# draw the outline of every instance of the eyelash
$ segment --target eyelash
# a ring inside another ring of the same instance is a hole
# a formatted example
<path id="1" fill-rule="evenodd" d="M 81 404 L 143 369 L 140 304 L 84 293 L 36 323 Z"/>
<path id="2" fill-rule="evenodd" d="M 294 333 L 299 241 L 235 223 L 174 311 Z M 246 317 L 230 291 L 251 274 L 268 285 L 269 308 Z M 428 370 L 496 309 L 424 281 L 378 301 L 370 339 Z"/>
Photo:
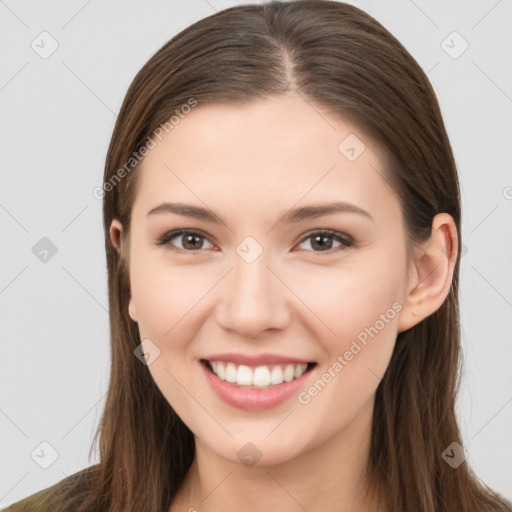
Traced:
<path id="1" fill-rule="evenodd" d="M 326 253 L 331 254 L 340 250 L 344 250 L 355 245 L 354 240 L 347 235 L 331 230 L 317 230 L 309 233 L 299 241 L 299 244 L 311 238 L 315 235 L 326 236 L 330 237 L 341 243 L 343 245 L 324 251 L 307 251 L 319 254 Z M 210 237 L 198 230 L 181 229 L 166 233 L 159 238 L 155 243 L 155 245 L 160 246 L 170 243 L 171 240 L 182 235 L 195 235 L 205 239 L 213 245 L 214 243 Z M 171 244 L 171 249 L 177 252 L 193 254 L 202 251 L 202 249 L 190 250 L 181 249 Z"/>

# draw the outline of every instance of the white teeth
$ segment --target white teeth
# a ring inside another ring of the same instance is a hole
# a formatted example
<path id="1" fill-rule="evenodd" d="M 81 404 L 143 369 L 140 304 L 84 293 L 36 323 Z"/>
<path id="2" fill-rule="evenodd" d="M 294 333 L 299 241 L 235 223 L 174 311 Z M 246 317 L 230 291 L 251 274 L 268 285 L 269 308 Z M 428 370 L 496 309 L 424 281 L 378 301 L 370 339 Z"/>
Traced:
<path id="1" fill-rule="evenodd" d="M 304 374 L 307 368 L 307 364 L 301 364 L 295 365 L 289 364 L 285 366 L 283 371 L 283 365 L 259 366 L 254 368 L 244 365 L 237 365 L 231 362 L 213 361 L 208 361 L 214 373 L 222 380 L 241 386 L 250 386 L 254 388 L 263 388 L 291 381 L 298 378 Z"/>
<path id="2" fill-rule="evenodd" d="M 238 368 L 236 383 L 239 385 L 253 385 L 253 373 L 250 367 L 244 365 L 240 365 Z"/>
<path id="3" fill-rule="evenodd" d="M 271 382 L 270 373 L 269 369 L 265 366 L 261 366 L 254 369 L 253 380 L 253 384 L 256 386 L 269 386 Z"/>
<path id="4" fill-rule="evenodd" d="M 225 368 L 225 379 L 227 382 L 234 383 L 237 381 L 237 370 L 234 364 L 229 362 Z"/>
<path id="5" fill-rule="evenodd" d="M 221 380 L 225 380 L 225 369 L 223 364 L 217 364 L 216 367 L 216 374 Z"/>
<path id="6" fill-rule="evenodd" d="M 293 380 L 294 378 L 295 369 L 292 365 L 288 365 L 285 370 L 283 376 L 283 377 L 286 382 L 289 382 Z"/>
<path id="7" fill-rule="evenodd" d="M 271 376 L 271 384 L 279 384 L 283 382 L 283 372 L 280 366 L 275 366 L 272 371 Z"/>

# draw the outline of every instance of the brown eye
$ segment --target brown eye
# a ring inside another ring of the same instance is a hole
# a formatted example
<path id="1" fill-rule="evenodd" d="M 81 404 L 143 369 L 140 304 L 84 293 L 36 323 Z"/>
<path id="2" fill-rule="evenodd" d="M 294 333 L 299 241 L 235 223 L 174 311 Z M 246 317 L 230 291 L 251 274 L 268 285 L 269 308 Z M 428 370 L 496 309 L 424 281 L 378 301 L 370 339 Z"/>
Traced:
<path id="1" fill-rule="evenodd" d="M 310 246 L 313 250 L 313 252 L 329 252 L 337 249 L 341 250 L 345 248 L 353 245 L 353 241 L 348 237 L 340 233 L 328 231 L 319 231 L 310 234 L 300 242 L 302 244 L 310 239 Z M 333 247 L 334 241 L 339 243 L 339 245 Z"/>
<path id="2" fill-rule="evenodd" d="M 169 244 L 178 250 L 184 252 L 191 252 L 198 251 L 205 248 L 204 246 L 203 248 L 204 240 L 211 244 L 210 240 L 204 235 L 196 231 L 184 230 L 180 230 L 165 234 L 157 241 L 157 245 L 162 245 Z M 175 239 L 181 239 L 181 246 L 177 245 L 173 242 L 170 242 Z"/>

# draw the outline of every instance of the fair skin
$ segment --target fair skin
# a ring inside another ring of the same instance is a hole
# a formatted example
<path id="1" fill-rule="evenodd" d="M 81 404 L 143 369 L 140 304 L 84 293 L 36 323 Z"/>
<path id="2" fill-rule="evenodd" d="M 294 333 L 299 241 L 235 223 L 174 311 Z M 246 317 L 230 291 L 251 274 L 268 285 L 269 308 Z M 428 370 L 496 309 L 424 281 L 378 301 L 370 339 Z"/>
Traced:
<path id="1" fill-rule="evenodd" d="M 415 249 L 413 261 L 407 262 L 405 232 L 399 200 L 382 175 L 382 163 L 368 137 L 340 119 L 292 94 L 244 105 L 200 105 L 187 115 L 144 159 L 132 214 L 128 247 L 121 248 L 123 232 L 120 222 L 114 219 L 109 233 L 116 249 L 129 251 L 130 299 L 128 315 L 138 324 L 141 340 L 149 338 L 161 353 L 148 368 L 159 390 L 196 437 L 196 457 L 170 511 L 244 511 L 279 510 L 283 512 L 336 510 L 342 512 L 365 510 L 361 496 L 367 482 L 363 475 L 368 457 L 375 392 L 391 358 L 397 334 L 413 326 L 440 308 L 449 291 L 456 259 L 457 235 L 453 219 L 445 213 L 435 216 L 431 239 Z M 387 312 L 388 317 L 373 338 L 306 404 L 299 402 L 297 394 L 277 406 L 263 411 L 243 410 L 223 402 L 206 382 L 199 360 L 215 352 L 234 352 L 254 355 L 269 351 L 317 362 L 300 391 L 308 390 L 349 348 L 354 339 Z M 289 209 L 344 200 L 366 211 L 371 217 L 352 212 L 337 212 L 288 224 L 279 221 Z M 146 214 L 163 202 L 184 203 L 209 209 L 224 221 L 218 224 L 171 213 Z M 367 148 L 352 162 L 338 149 L 339 143 L 354 132 Z M 248 235 L 255 239 L 264 252 L 249 264 L 236 250 Z M 354 239 L 354 246 L 345 246 L 330 236 L 325 249 L 315 243 L 319 231 L 329 229 Z M 253 467 L 244 466 L 236 453 L 250 441 L 262 455 Z M 198 238 L 182 235 L 160 246 L 154 244 L 162 235 L 182 227 L 199 231 Z M 381 512 L 383 506 L 375 502 L 370 510 Z"/>

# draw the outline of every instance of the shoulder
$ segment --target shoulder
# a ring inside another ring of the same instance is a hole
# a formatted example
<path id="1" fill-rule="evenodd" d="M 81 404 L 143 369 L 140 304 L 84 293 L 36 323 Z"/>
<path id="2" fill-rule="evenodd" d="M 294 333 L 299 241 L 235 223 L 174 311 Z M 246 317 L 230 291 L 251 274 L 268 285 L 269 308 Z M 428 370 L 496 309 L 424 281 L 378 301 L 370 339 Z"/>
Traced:
<path id="1" fill-rule="evenodd" d="M 64 510 L 63 505 L 65 500 L 69 500 L 78 499 L 81 495 L 85 498 L 90 481 L 89 477 L 96 466 L 92 466 L 81 470 L 63 479 L 51 486 L 26 497 L 19 501 L 12 504 L 6 508 L 0 510 L 0 512 L 54 512 Z M 80 503 L 75 500 L 74 506 Z"/>

